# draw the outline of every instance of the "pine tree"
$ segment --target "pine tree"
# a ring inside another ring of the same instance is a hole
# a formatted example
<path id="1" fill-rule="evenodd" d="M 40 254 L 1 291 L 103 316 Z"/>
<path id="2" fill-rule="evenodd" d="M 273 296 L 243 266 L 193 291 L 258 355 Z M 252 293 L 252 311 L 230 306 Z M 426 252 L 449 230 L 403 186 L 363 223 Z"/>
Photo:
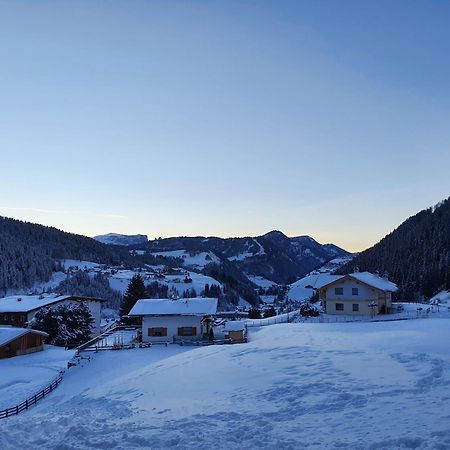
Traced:
<path id="1" fill-rule="evenodd" d="M 123 298 L 120 309 L 120 315 L 124 316 L 128 315 L 130 311 L 139 299 L 147 298 L 147 295 L 145 287 L 144 282 L 140 274 L 136 274 L 131 279 Z"/>
<path id="2" fill-rule="evenodd" d="M 271 317 L 276 316 L 276 312 L 273 306 L 271 306 L 271 307 L 264 311 L 263 317 L 266 318 L 267 318 Z"/>
<path id="3" fill-rule="evenodd" d="M 259 319 L 261 318 L 261 314 L 259 309 L 257 308 L 253 308 L 249 311 L 248 316 L 248 318 L 251 319 Z"/>
<path id="4" fill-rule="evenodd" d="M 32 328 L 49 333 L 48 343 L 59 346 L 77 346 L 88 341 L 91 337 L 92 327 L 94 320 L 87 306 L 82 302 L 78 302 L 65 305 L 60 305 L 54 308 L 48 307 L 38 311 L 30 324 Z"/>

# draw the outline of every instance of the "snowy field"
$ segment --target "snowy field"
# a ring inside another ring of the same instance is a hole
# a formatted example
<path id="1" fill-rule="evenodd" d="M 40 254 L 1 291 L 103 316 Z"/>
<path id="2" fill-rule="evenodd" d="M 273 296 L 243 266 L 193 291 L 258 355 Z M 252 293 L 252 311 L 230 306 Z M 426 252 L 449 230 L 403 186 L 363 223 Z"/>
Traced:
<path id="1" fill-rule="evenodd" d="M 255 284 L 260 287 L 267 288 L 271 287 L 276 286 L 276 283 L 261 276 L 254 275 L 250 274 L 246 274 L 247 278 L 252 282 Z"/>
<path id="2" fill-rule="evenodd" d="M 60 347 L 46 346 L 44 351 L 22 356 L 0 360 L 0 409 L 9 408 L 15 406 L 41 390 L 51 383 L 59 374 L 59 372 L 67 368 L 67 362 L 73 358 L 75 351 L 67 351 Z"/>
<path id="3" fill-rule="evenodd" d="M 265 327 L 250 333 L 250 342 L 242 345 L 189 348 L 175 346 L 105 352 L 94 355 L 94 360 L 85 366 L 71 369 L 58 389 L 37 406 L 21 415 L 0 422 L 0 448 L 79 449 L 97 448 L 206 449 L 217 448 L 262 449 L 445 449 L 450 448 L 450 322 L 444 318 L 380 323 L 284 324 Z"/>
<path id="4" fill-rule="evenodd" d="M 157 281 L 161 284 L 165 284 L 172 288 L 176 288 L 180 295 L 186 290 L 195 289 L 198 295 L 199 293 L 204 290 L 206 284 L 210 285 L 214 284 L 222 286 L 219 282 L 211 277 L 191 271 L 186 271 L 185 273 L 174 275 L 167 275 L 162 279 L 155 279 L 153 275 L 144 271 L 140 272 L 129 270 L 120 270 L 113 275 L 108 276 L 110 287 L 122 293 L 123 294 L 126 290 L 132 277 L 136 274 L 140 273 L 144 279 L 144 283 L 147 284 Z M 193 280 L 189 283 L 183 283 L 186 276 L 187 276 Z"/>

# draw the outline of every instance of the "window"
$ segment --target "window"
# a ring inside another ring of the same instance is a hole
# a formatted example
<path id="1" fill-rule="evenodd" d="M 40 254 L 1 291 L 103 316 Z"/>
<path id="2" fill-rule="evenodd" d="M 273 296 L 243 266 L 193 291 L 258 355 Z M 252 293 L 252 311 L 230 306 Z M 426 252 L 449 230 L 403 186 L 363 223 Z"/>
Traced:
<path id="1" fill-rule="evenodd" d="M 357 296 L 358 294 L 358 288 L 352 288 L 352 294 L 353 296 Z"/>
<path id="2" fill-rule="evenodd" d="M 148 336 L 151 337 L 160 337 L 167 336 L 167 328 L 159 327 L 156 327 L 152 328 L 148 328 Z"/>
<path id="3" fill-rule="evenodd" d="M 353 312 L 358 312 L 359 310 L 359 304 L 353 304 L 352 307 Z"/>
<path id="4" fill-rule="evenodd" d="M 196 329 L 196 327 L 179 327 L 178 330 L 178 336 L 194 336 L 197 334 Z"/>
<path id="5" fill-rule="evenodd" d="M 336 287 L 335 290 L 335 295 L 343 295 L 343 288 L 341 287 Z"/>
<path id="6" fill-rule="evenodd" d="M 342 303 L 336 303 L 335 306 L 335 310 L 338 311 L 344 311 L 344 304 Z"/>

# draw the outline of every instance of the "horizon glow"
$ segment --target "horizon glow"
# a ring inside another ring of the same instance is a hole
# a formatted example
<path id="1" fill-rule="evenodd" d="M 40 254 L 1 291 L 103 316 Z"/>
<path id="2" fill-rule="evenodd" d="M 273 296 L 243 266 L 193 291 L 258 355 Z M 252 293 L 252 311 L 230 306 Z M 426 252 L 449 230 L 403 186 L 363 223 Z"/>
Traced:
<path id="1" fill-rule="evenodd" d="M 48 1 L 0 1 L 0 49 L 2 53 L 0 127 L 1 176 L 0 181 L 0 214 L 90 236 L 109 233 L 146 234 L 151 238 L 174 236 L 258 236 L 276 228 L 289 236 L 308 235 L 322 243 L 330 242 L 353 252 L 370 247 L 412 215 L 450 196 L 450 61 L 446 58 L 450 45 L 450 4 L 434 1 L 363 2 L 359 1 L 232 1 L 226 2 L 178 1 L 82 1 L 77 3 Z"/>

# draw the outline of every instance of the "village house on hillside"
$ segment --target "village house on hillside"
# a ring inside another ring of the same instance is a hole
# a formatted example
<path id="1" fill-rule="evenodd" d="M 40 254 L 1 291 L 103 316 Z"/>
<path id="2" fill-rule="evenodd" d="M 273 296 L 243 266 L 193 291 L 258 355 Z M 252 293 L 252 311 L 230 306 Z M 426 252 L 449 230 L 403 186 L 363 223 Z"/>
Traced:
<path id="1" fill-rule="evenodd" d="M 49 294 L 43 294 L 41 295 L 18 295 L 0 298 L 0 325 L 10 325 L 16 327 L 26 327 L 40 309 L 47 307 L 52 308 L 62 304 L 66 305 L 81 302 L 85 303 L 89 310 L 94 320 L 92 327 L 92 334 L 96 335 L 100 334 L 101 309 L 103 304 L 106 300 L 97 298 L 89 297 L 67 295 Z"/>
<path id="2" fill-rule="evenodd" d="M 216 313 L 218 300 L 215 298 L 182 298 L 177 300 L 165 299 L 144 299 L 138 300 L 134 307 L 130 310 L 129 316 L 142 318 L 142 342 L 171 342 L 177 339 L 186 339 L 193 340 L 200 339 L 211 330 L 212 316 Z"/>
<path id="3" fill-rule="evenodd" d="M 48 336 L 48 334 L 44 332 L 35 330 L 13 327 L 4 327 L 0 326 L 0 359 L 23 355 L 43 350 L 44 341 Z"/>
<path id="4" fill-rule="evenodd" d="M 318 291 L 321 300 L 325 311 L 328 314 L 363 315 L 374 315 L 389 312 L 392 307 L 392 293 L 397 291 L 397 286 L 386 278 L 367 272 L 356 272 L 348 275 L 341 276 L 320 287 Z"/>

